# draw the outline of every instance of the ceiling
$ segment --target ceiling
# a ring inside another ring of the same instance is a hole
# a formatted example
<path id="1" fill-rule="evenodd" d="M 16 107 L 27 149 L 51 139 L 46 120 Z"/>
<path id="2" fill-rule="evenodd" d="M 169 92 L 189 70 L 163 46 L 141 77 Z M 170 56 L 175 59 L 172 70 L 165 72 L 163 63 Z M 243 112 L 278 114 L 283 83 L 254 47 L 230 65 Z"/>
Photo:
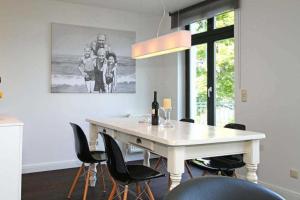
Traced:
<path id="1" fill-rule="evenodd" d="M 147 14 L 158 15 L 162 14 L 162 6 L 160 0 L 57 0 L 72 3 L 76 3 L 93 6 L 97 6 L 106 8 L 122 10 L 133 12 L 142 13 Z M 166 11 L 168 12 L 172 12 L 192 5 L 200 2 L 204 0 L 163 0 L 164 3 L 166 7 Z"/>

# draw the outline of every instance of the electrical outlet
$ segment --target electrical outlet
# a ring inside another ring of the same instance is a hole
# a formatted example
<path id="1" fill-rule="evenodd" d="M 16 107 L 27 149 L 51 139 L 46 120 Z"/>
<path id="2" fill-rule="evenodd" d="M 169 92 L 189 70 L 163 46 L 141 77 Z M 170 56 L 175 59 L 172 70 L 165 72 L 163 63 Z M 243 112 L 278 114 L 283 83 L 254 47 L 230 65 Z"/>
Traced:
<path id="1" fill-rule="evenodd" d="M 242 89 L 241 92 L 241 101 L 243 102 L 247 102 L 247 90 L 246 89 Z"/>
<path id="2" fill-rule="evenodd" d="M 299 172 L 297 170 L 293 169 L 291 169 L 290 172 L 290 177 L 296 179 L 300 178 L 299 177 Z"/>

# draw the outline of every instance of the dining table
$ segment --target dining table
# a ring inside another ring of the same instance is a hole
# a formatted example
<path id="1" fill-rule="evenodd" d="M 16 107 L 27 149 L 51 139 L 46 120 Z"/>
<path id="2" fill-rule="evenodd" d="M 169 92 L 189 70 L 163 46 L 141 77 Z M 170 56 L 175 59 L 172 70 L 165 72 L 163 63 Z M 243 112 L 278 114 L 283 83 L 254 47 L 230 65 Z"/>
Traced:
<path id="1" fill-rule="evenodd" d="M 89 145 L 91 150 L 97 150 L 97 143 L 102 139 L 99 133 L 104 132 L 110 135 L 116 140 L 122 143 L 136 146 L 140 148 L 144 149 L 144 165 L 151 166 L 149 161 L 151 152 L 164 157 L 167 159 L 167 170 L 170 176 L 171 183 L 170 190 L 180 184 L 185 167 L 184 162 L 191 159 L 204 158 L 229 155 L 243 154 L 246 170 L 246 179 L 254 183 L 258 182 L 257 170 L 260 159 L 260 140 L 265 139 L 265 134 L 260 132 L 237 130 L 215 126 L 203 125 L 195 123 L 190 123 L 173 120 L 171 120 L 171 126 L 165 127 L 163 124 L 159 125 L 152 125 L 140 117 L 123 118 L 117 117 L 110 117 L 108 118 L 89 118 L 85 120 L 89 123 Z M 91 178 L 90 183 L 93 187 L 97 179 L 96 173 Z M 90 169 L 97 173 L 96 164 L 90 165 Z"/>

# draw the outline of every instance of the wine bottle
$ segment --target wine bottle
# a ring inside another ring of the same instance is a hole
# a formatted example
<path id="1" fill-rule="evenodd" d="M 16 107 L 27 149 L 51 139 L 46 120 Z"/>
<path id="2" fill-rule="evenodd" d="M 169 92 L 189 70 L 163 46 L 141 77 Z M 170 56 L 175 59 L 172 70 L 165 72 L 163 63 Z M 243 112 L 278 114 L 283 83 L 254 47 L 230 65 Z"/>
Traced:
<path id="1" fill-rule="evenodd" d="M 158 116 L 159 108 L 159 103 L 157 101 L 157 93 L 158 92 L 154 91 L 154 101 L 152 103 L 152 125 L 158 125 L 159 123 L 159 114 Z"/>

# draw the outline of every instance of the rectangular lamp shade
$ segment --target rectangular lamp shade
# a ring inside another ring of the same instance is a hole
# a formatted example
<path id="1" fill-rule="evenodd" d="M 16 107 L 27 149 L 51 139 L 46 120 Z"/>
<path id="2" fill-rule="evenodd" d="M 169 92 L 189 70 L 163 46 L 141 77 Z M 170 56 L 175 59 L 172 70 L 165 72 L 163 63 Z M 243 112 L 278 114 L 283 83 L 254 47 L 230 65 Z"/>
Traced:
<path id="1" fill-rule="evenodd" d="M 132 58 L 135 59 L 140 59 L 152 57 L 175 52 L 182 51 L 191 48 L 191 31 L 182 30 L 180 31 L 179 31 L 164 35 L 156 38 L 141 42 L 136 43 L 132 45 Z"/>

